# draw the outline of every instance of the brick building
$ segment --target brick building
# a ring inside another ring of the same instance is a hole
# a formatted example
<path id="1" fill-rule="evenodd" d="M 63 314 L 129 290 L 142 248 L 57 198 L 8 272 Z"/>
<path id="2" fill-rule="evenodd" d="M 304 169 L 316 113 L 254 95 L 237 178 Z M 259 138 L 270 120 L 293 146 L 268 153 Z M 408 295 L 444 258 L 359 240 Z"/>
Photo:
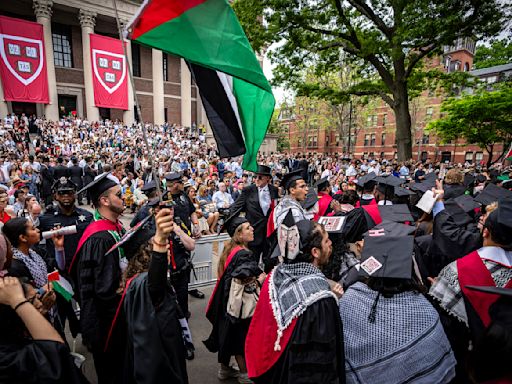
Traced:
<path id="1" fill-rule="evenodd" d="M 290 152 L 315 152 L 331 154 L 350 153 L 359 158 L 381 157 L 391 159 L 397 156 L 395 140 L 395 118 L 392 110 L 382 99 L 375 100 L 362 108 L 354 108 L 350 105 L 340 106 L 336 109 L 324 102 L 298 97 L 293 105 L 282 105 L 279 121 L 289 136 Z M 485 161 L 488 155 L 477 146 L 465 144 L 464 140 L 456 140 L 450 143 L 441 144 L 439 139 L 425 131 L 428 121 L 440 118 L 440 109 L 444 96 L 441 90 L 425 91 L 410 102 L 410 111 L 412 123 L 413 160 L 451 161 L 460 163 Z M 448 72 L 459 71 L 468 71 L 472 74 L 489 83 L 500 81 L 504 77 L 512 76 L 512 64 L 471 71 L 475 47 L 475 43 L 469 39 L 460 39 L 453 46 L 445 47 L 443 55 L 432 59 L 429 65 L 440 68 Z M 497 148 L 496 154 L 502 149 Z M 323 114 L 323 119 L 318 118 Z M 313 119 L 313 123 L 307 123 Z"/>
<path id="2" fill-rule="evenodd" d="M 121 119 L 130 124 L 134 121 L 136 114 L 134 110 L 133 90 L 128 82 L 128 110 L 97 108 L 94 104 L 88 34 L 93 33 L 118 38 L 118 31 L 112 1 L 92 0 L 5 0 L 0 2 L 0 15 L 33 21 L 42 24 L 44 32 L 50 103 L 46 105 L 41 104 L 9 102 L 4 101 L 2 89 L 0 85 L 0 117 L 9 112 L 44 115 L 53 120 L 74 111 L 92 121 L 102 118 Z M 128 56 L 135 79 L 135 91 L 141 106 L 142 120 L 160 124 L 165 121 L 190 126 L 194 124 L 206 124 L 206 119 L 197 90 L 191 79 L 191 75 L 184 61 L 177 57 L 127 41 Z M 133 0 L 116 0 L 121 22 L 125 25 L 134 15 L 142 2 Z"/>

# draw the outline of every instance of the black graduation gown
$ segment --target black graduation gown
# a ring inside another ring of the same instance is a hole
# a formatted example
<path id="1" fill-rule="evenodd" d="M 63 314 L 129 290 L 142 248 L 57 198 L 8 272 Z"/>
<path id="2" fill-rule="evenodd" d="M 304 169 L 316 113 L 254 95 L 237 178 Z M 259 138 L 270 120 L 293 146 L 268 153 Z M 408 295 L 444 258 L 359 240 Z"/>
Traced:
<path id="1" fill-rule="evenodd" d="M 167 254 L 153 252 L 149 272 L 140 274 L 132 280 L 126 291 L 122 307 L 122 320 L 126 323 L 121 329 L 126 332 L 124 337 L 127 341 L 124 364 L 122 369 L 123 375 L 122 383 L 131 384 L 148 384 L 169 383 L 184 384 L 188 383 L 185 355 L 186 353 L 179 320 L 178 308 L 176 298 L 167 282 Z"/>
<path id="2" fill-rule="evenodd" d="M 478 249 L 482 246 L 482 239 L 478 229 L 468 230 L 456 224 L 454 220 L 445 209 L 435 216 L 434 221 L 432 239 L 428 251 L 429 264 L 428 269 L 432 277 L 437 276 L 442 269 L 451 262 L 456 260 Z"/>
<path id="3" fill-rule="evenodd" d="M 256 383 L 268 384 L 273 383 L 285 384 L 318 383 L 324 384 L 335 383 L 345 383 L 344 355 L 343 332 L 337 301 L 330 299 L 322 299 L 308 307 L 304 314 L 299 317 L 289 341 L 284 351 L 275 364 L 264 374 L 252 380 Z"/>
<path id="4" fill-rule="evenodd" d="M 70 384 L 87 383 L 87 381 L 76 367 L 70 354 L 68 347 L 64 344 L 53 341 L 41 340 L 32 340 L 18 343 L 0 343 L 0 382 L 12 384 L 42 384 L 63 383 Z"/>
<path id="5" fill-rule="evenodd" d="M 213 326 L 212 331 L 208 339 L 203 342 L 208 350 L 213 353 L 218 352 L 218 362 L 228 365 L 231 357 L 237 355 L 245 355 L 244 351 L 245 341 L 250 323 L 251 319 L 236 319 L 230 316 L 227 312 L 227 306 L 232 279 L 235 278 L 243 279 L 249 277 L 258 277 L 262 272 L 250 251 L 243 249 L 235 254 L 225 270 L 217 285 L 209 304 L 206 316 Z"/>

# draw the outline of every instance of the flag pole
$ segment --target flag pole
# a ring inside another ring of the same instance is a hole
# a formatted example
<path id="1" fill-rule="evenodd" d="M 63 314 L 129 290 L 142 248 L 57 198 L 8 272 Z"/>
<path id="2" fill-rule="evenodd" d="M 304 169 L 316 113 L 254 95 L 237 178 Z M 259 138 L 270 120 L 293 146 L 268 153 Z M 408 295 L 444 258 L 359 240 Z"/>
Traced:
<path id="1" fill-rule="evenodd" d="M 149 158 L 149 163 L 152 169 L 152 175 L 156 185 L 157 195 L 162 202 L 162 194 L 161 185 L 157 171 L 153 165 L 153 159 L 156 159 L 156 153 L 154 153 L 154 148 L 150 146 L 148 141 L 147 130 L 143 121 L 142 122 L 142 117 L 140 105 L 136 91 L 135 84 L 130 64 L 127 53 L 126 45 L 124 41 L 123 34 L 118 12 L 117 4 L 116 0 L 112 0 L 114 8 L 116 20 L 119 36 L 120 41 L 121 41 L 125 58 L 126 69 L 128 73 L 133 92 L 135 107 L 137 111 L 138 119 L 137 124 L 140 124 L 142 129 L 144 144 L 148 150 Z"/>

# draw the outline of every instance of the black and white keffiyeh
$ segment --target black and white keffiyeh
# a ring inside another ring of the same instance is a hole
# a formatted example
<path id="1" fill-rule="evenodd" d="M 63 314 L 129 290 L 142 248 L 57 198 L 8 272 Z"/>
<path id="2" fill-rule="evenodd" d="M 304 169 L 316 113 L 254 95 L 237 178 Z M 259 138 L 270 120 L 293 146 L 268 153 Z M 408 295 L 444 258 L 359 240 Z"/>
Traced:
<path id="1" fill-rule="evenodd" d="M 47 275 L 48 273 L 46 264 L 40 255 L 33 250 L 29 249 L 29 255 L 25 254 L 17 248 L 13 247 L 13 258 L 19 260 L 24 263 L 29 270 L 35 282 L 36 288 L 39 288 L 43 286 L 48 283 L 48 279 Z"/>
<path id="2" fill-rule="evenodd" d="M 269 279 L 269 294 L 274 316 L 278 329 L 278 335 L 273 349 L 277 351 L 281 349 L 280 340 L 285 329 L 290 325 L 294 318 L 301 316 L 309 306 L 322 299 L 331 297 L 337 300 L 336 296 L 331 290 L 326 278 L 318 268 L 309 263 L 296 263 L 292 264 L 281 264 L 275 267 Z"/>

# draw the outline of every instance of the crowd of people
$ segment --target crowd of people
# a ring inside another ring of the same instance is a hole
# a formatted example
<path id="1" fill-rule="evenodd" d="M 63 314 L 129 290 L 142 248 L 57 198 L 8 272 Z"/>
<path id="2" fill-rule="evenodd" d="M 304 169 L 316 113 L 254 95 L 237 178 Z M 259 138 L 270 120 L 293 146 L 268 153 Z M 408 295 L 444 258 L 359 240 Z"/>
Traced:
<path id="1" fill-rule="evenodd" d="M 194 359 L 194 345 L 188 324 L 188 296 L 205 297 L 203 292 L 189 289 L 193 252 L 198 238 L 213 239 L 222 231 L 230 237 L 218 258 L 217 283 L 208 303 L 206 317 L 213 327 L 205 348 L 218 355 L 218 380 L 233 378 L 240 383 L 512 383 L 512 371 L 507 363 L 512 347 L 511 297 L 512 293 L 512 169 L 501 162 L 488 169 L 479 165 L 353 158 L 347 155 L 273 153 L 259 158 L 256 172 L 243 170 L 241 158 L 220 158 L 200 127 L 160 126 L 147 125 L 149 148 L 145 146 L 140 128 L 109 120 L 92 123 L 76 117 L 54 122 L 39 118 L 7 115 L 0 124 L 0 320 L 2 327 L 0 346 L 0 381 L 12 383 L 85 382 L 77 356 L 70 354 L 64 331 L 66 324 L 74 338 L 80 332 L 84 344 L 92 354 L 99 383 L 188 383 L 186 359 Z M 127 211 L 135 214 L 128 228 L 119 220 Z"/>

